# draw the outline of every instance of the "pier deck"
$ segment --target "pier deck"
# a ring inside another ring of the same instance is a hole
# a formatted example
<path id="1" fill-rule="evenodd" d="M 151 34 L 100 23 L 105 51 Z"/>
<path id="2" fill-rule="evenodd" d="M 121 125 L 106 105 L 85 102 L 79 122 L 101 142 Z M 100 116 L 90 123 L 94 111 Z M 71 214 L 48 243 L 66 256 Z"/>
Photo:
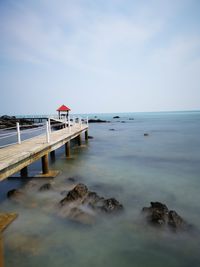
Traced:
<path id="1" fill-rule="evenodd" d="M 46 135 L 42 135 L 23 142 L 21 144 L 17 144 L 0 149 L 0 181 L 5 179 L 10 176 L 22 170 L 35 161 L 43 157 L 47 156 L 50 152 L 55 150 L 63 145 L 68 143 L 70 140 L 80 136 L 82 132 L 86 132 L 88 129 L 88 125 L 75 125 L 69 128 L 66 128 L 52 132 L 51 131 L 50 137 L 50 141 L 48 144 L 46 140 Z M 43 160 L 45 166 L 45 163 L 48 159 L 48 158 Z"/>

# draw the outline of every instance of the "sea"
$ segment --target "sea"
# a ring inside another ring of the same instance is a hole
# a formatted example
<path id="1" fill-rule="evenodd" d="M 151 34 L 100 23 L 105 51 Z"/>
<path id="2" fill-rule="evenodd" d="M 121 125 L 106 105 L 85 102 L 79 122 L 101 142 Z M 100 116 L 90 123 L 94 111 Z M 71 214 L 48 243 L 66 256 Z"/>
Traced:
<path id="1" fill-rule="evenodd" d="M 90 123 L 89 128 L 89 134 L 94 139 L 89 139 L 88 143 L 83 140 L 81 148 L 72 143 L 70 159 L 66 159 L 63 147 L 56 151 L 56 161 L 50 161 L 50 169 L 61 171 L 59 175 L 52 179 L 33 179 L 17 178 L 18 174 L 0 183 L 0 212 L 18 212 L 18 217 L 3 233 L 5 261 L 5 267 L 40 267 L 44 266 L 53 267 L 123 267 L 200 267 L 200 111 L 180 112 L 130 113 L 98 114 L 89 114 L 89 118 L 104 119 L 111 122 L 103 123 Z M 116 198 L 124 207 L 123 212 L 114 215 L 102 214 L 96 217 L 95 222 L 91 223 L 83 223 L 71 220 L 59 214 L 59 203 L 65 192 L 76 183 L 83 183 L 91 190 L 106 198 Z M 170 210 L 174 210 L 187 222 L 191 225 L 191 229 L 187 231 L 173 231 L 165 227 L 157 227 L 148 224 L 142 212 L 143 207 L 149 207 L 151 202 L 160 202 L 166 205 Z M 25 194 L 18 202 L 12 201 L 6 197 L 8 191 L 17 188 L 22 189 Z M 41 171 L 41 162 L 37 161 L 29 167 L 30 177 Z M 41 192 L 38 190 L 39 186 L 48 182 L 52 184 L 53 189 Z"/>

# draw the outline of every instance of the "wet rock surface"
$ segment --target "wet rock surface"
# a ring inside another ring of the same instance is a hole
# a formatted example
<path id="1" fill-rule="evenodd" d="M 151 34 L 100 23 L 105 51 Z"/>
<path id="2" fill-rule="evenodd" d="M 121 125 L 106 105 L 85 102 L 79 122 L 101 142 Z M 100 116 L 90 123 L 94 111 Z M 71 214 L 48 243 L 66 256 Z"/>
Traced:
<path id="1" fill-rule="evenodd" d="M 163 226 L 167 226 L 175 230 L 186 230 L 191 228 L 191 225 L 190 225 L 186 222 L 184 220 L 176 211 L 171 210 L 170 211 L 166 205 L 159 202 L 150 202 L 151 206 L 149 207 L 144 207 L 142 210 L 142 211 L 146 216 L 146 221 L 152 225 Z"/>
<path id="2" fill-rule="evenodd" d="M 78 199 L 82 198 L 88 193 L 88 189 L 86 185 L 79 183 L 81 184 L 77 184 L 71 191 L 69 191 L 66 197 L 60 201 L 60 204 L 63 205 L 69 202 L 78 200 Z"/>

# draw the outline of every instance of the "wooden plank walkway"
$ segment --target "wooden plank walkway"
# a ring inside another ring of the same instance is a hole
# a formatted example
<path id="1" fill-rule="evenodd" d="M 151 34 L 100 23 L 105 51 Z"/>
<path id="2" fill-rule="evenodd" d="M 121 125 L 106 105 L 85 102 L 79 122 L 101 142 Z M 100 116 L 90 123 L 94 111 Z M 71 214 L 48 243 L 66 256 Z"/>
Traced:
<path id="1" fill-rule="evenodd" d="M 0 181 L 5 179 L 15 173 L 19 171 L 30 164 L 39 159 L 50 152 L 55 150 L 76 137 L 81 135 L 81 133 L 88 130 L 88 125 L 82 124 L 80 127 L 80 124 L 76 124 L 70 128 L 66 128 L 52 132 L 50 135 L 50 141 L 48 144 L 46 140 L 46 135 L 42 135 L 22 142 L 21 144 L 17 144 L 0 149 Z"/>

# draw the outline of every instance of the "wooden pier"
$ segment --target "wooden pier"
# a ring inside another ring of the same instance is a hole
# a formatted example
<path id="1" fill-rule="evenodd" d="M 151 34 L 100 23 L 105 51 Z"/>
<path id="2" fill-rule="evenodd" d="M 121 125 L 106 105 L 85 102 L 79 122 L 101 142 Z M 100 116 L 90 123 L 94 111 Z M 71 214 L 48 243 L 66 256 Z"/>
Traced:
<path id="1" fill-rule="evenodd" d="M 49 177 L 56 176 L 49 169 L 48 162 L 48 158 L 49 152 L 53 158 L 55 155 L 55 150 L 64 145 L 65 145 L 66 157 L 70 157 L 70 140 L 74 139 L 76 138 L 79 145 L 81 145 L 81 134 L 85 132 L 85 138 L 87 141 L 88 135 L 88 124 L 84 124 L 80 123 L 76 123 L 60 130 L 50 132 L 46 135 L 41 135 L 25 141 L 21 142 L 21 141 L 17 144 L 6 147 L 0 149 L 0 181 L 1 181 L 20 171 L 22 177 L 28 177 L 28 171 L 27 166 L 41 158 L 42 162 L 42 173 L 43 177 Z"/>

